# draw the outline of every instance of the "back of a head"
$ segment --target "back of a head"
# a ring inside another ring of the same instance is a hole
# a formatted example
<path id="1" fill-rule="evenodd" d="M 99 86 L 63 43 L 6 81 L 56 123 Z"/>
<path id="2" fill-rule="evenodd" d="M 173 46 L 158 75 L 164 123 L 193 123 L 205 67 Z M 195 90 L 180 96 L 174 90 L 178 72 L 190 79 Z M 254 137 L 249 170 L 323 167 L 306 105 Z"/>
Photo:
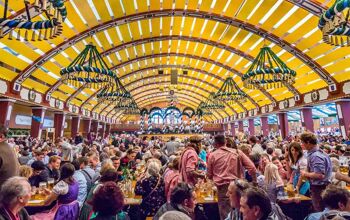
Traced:
<path id="1" fill-rule="evenodd" d="M 249 208 L 253 208 L 254 206 L 258 206 L 263 217 L 264 220 L 271 212 L 272 211 L 271 202 L 266 192 L 263 190 L 256 187 L 252 187 L 252 188 L 247 189 L 244 194 L 244 197 L 246 197 L 246 202 L 249 207 Z"/>
<path id="2" fill-rule="evenodd" d="M 173 190 L 171 194 L 171 195 L 170 199 L 171 203 L 176 204 L 182 204 L 182 203 L 185 199 L 189 199 L 192 198 L 193 188 L 192 190 L 191 186 L 186 183 L 182 182 L 180 182 Z"/>
<path id="3" fill-rule="evenodd" d="M 100 187 L 98 189 L 94 194 L 92 201 L 92 204 L 94 211 L 98 212 L 100 216 L 104 216 L 115 215 L 123 208 L 124 204 L 124 198 L 123 193 L 119 187 L 115 182 L 106 182 Z"/>
<path id="4" fill-rule="evenodd" d="M 175 141 L 175 136 L 171 136 L 170 140 L 173 141 Z"/>
<path id="5" fill-rule="evenodd" d="M 300 138 L 303 143 L 316 145 L 317 143 L 317 138 L 315 134 L 311 132 L 303 132 L 305 133 L 301 134 Z"/>
<path id="6" fill-rule="evenodd" d="M 160 220 L 191 220 L 191 218 L 187 215 L 182 212 L 178 211 L 167 211 L 169 212 L 165 212 L 159 219 Z"/>
<path id="7" fill-rule="evenodd" d="M 258 140 L 256 136 L 250 136 L 249 139 L 250 142 L 254 144 L 256 144 Z"/>
<path id="8" fill-rule="evenodd" d="M 329 185 L 322 193 L 321 198 L 322 196 L 322 200 L 326 207 L 330 209 L 335 209 L 339 210 L 339 204 L 344 204 L 342 205 L 346 206 L 350 197 L 350 192 L 347 190 L 333 185 Z"/>
<path id="9" fill-rule="evenodd" d="M 221 134 L 217 135 L 214 137 L 214 144 L 216 144 L 220 146 L 226 145 L 224 144 L 226 143 L 225 136 Z"/>

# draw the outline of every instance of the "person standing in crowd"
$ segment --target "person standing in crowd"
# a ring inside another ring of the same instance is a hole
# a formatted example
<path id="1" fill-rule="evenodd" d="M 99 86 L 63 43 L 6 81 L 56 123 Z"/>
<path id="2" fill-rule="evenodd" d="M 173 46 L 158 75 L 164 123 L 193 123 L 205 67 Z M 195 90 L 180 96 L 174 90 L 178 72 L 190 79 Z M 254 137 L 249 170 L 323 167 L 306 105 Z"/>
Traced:
<path id="1" fill-rule="evenodd" d="M 61 138 L 63 139 L 59 139 L 57 144 L 61 149 L 61 154 L 62 163 L 71 162 L 73 161 L 74 154 L 74 150 L 72 145 L 67 142 L 65 138 Z"/>
<path id="2" fill-rule="evenodd" d="M 163 152 L 168 156 L 170 156 L 174 154 L 177 150 L 180 145 L 180 143 L 176 141 L 175 142 L 175 137 L 173 136 L 169 139 L 171 140 L 167 142 L 162 149 Z"/>
<path id="3" fill-rule="evenodd" d="M 330 157 L 319 149 L 317 145 L 317 138 L 314 133 L 306 132 L 301 135 L 301 140 L 303 148 L 308 151 L 307 158 L 307 171 L 301 171 L 301 177 L 309 179 L 310 183 L 311 196 L 313 205 L 315 211 L 323 211 L 324 207 L 321 196 L 322 192 L 329 184 L 331 182 L 332 168 Z"/>
<path id="4" fill-rule="evenodd" d="M 265 152 L 264 151 L 260 144 L 259 145 L 258 140 L 256 136 L 250 136 L 248 140 L 248 142 L 252 147 L 252 151 L 253 155 L 255 153 L 261 154 Z"/>
<path id="5" fill-rule="evenodd" d="M 40 150 L 36 150 L 32 153 L 34 154 L 34 158 L 30 159 L 27 164 L 28 166 L 32 166 L 30 165 L 35 161 L 40 161 L 44 162 L 44 153 Z"/>
<path id="6" fill-rule="evenodd" d="M 256 183 L 256 169 L 253 163 L 243 152 L 239 150 L 226 147 L 226 141 L 224 135 L 217 135 L 214 139 L 214 147 L 217 149 L 209 155 L 208 162 L 208 170 L 207 175 L 209 179 L 213 180 L 218 190 L 218 202 L 220 217 L 221 220 L 225 219 L 230 211 L 230 206 L 229 199 L 227 196 L 227 190 L 229 185 L 231 181 L 244 177 L 244 172 L 243 168 L 245 168 L 252 177 L 254 183 Z"/>
<path id="7" fill-rule="evenodd" d="M 342 212 L 347 212 L 347 215 L 350 219 L 350 193 L 348 190 L 338 187 L 329 185 L 323 192 L 321 196 L 323 202 L 325 206 L 325 209 L 321 212 L 313 213 L 308 216 L 305 220 L 313 220 L 326 219 L 330 219 L 329 216 L 336 216 Z"/>
<path id="8" fill-rule="evenodd" d="M 83 139 L 84 140 L 81 134 L 82 133 L 78 133 L 74 139 L 75 146 L 76 145 L 83 143 Z"/>
<path id="9" fill-rule="evenodd" d="M 179 171 L 180 174 L 179 179 L 180 183 L 182 181 L 187 183 L 191 185 L 191 186 L 195 186 L 198 180 L 198 178 L 204 178 L 205 176 L 204 172 L 199 171 L 197 166 L 199 161 L 199 159 L 198 155 L 200 151 L 201 147 L 201 138 L 198 136 L 191 136 L 187 145 L 185 149 L 180 156 Z"/>
<path id="10" fill-rule="evenodd" d="M 46 179 L 53 178 L 56 182 L 59 178 L 59 171 L 61 162 L 61 158 L 58 156 L 51 156 L 49 159 L 49 163 L 45 166 L 45 170 L 41 173 L 42 178 L 48 180 Z"/>
<path id="11" fill-rule="evenodd" d="M 310 184 L 308 180 L 302 178 L 301 175 L 301 171 L 303 170 L 307 170 L 307 161 L 306 157 L 305 157 L 300 143 L 298 142 L 293 142 L 291 143 L 290 143 L 286 151 L 288 155 L 285 157 L 287 161 L 287 171 L 291 177 L 291 180 L 290 180 L 299 195 L 300 194 L 304 195 L 309 191 L 310 187 Z"/>
<path id="12" fill-rule="evenodd" d="M 27 205 L 31 197 L 31 187 L 26 178 L 20 177 L 15 176 L 8 179 L 3 183 L 1 188 L 0 195 L 0 220 L 29 220 L 31 219 L 24 207 Z"/>
<path id="13" fill-rule="evenodd" d="M 8 145 L 6 141 L 7 129 L 2 125 L 0 125 L 0 186 L 9 178 L 13 176 L 18 176 L 19 174 L 19 163 L 15 153 L 13 149 Z"/>
<path id="14" fill-rule="evenodd" d="M 87 192 L 88 183 L 87 185 L 87 180 L 84 175 L 80 169 L 80 165 L 78 161 L 79 160 L 75 160 L 71 163 L 74 165 L 75 171 L 73 176 L 74 180 L 78 183 L 79 186 L 78 197 L 77 199 L 79 203 L 79 207 L 83 207 L 82 206 L 87 196 L 88 190 Z"/>
<path id="15" fill-rule="evenodd" d="M 123 168 L 127 168 L 129 169 L 136 170 L 136 164 L 135 160 L 137 152 L 130 148 L 126 152 L 126 156 L 122 158 L 121 158 L 120 162 L 121 162 L 120 166 Z"/>
<path id="16" fill-rule="evenodd" d="M 279 220 L 278 216 L 273 212 L 270 200 L 266 192 L 261 189 L 260 189 L 253 187 L 252 188 L 248 188 L 240 199 L 240 211 L 242 214 L 244 220 Z"/>

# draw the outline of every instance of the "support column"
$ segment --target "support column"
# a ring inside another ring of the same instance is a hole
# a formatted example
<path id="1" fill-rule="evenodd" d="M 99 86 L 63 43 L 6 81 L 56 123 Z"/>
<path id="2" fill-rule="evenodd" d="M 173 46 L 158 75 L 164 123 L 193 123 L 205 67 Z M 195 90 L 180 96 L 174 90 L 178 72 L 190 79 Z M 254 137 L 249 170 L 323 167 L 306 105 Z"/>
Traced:
<path id="1" fill-rule="evenodd" d="M 15 103 L 15 100 L 4 98 L 0 98 L 0 125 L 2 125 L 7 129 L 9 128 L 9 124 L 13 108 L 13 104 Z"/>
<path id="2" fill-rule="evenodd" d="M 350 101 L 349 99 L 346 99 L 342 100 L 336 101 L 336 105 L 337 113 L 339 124 L 341 135 L 345 138 L 350 136 Z"/>
<path id="3" fill-rule="evenodd" d="M 72 116 L 71 127 L 71 137 L 74 137 L 72 138 L 76 137 L 79 132 L 80 124 L 80 116 Z"/>
<path id="4" fill-rule="evenodd" d="M 111 124 L 107 123 L 109 124 L 106 124 L 106 126 L 105 137 L 104 135 L 105 138 L 109 136 L 111 131 Z"/>
<path id="5" fill-rule="evenodd" d="M 102 138 L 104 138 L 105 134 L 105 124 L 106 123 L 102 122 L 99 124 L 102 126 L 99 130 L 99 136 Z"/>
<path id="6" fill-rule="evenodd" d="M 238 131 L 243 133 L 244 131 L 244 129 L 243 120 L 239 121 L 238 122 Z"/>
<path id="7" fill-rule="evenodd" d="M 92 121 L 90 132 L 93 132 L 97 138 L 98 135 L 98 130 L 99 122 L 97 121 Z"/>
<path id="8" fill-rule="evenodd" d="M 84 138 L 87 138 L 89 133 L 90 133 L 91 125 L 91 119 L 87 118 L 86 118 L 84 119 L 83 120 L 83 134 L 82 134 Z"/>
<path id="9" fill-rule="evenodd" d="M 55 138 L 63 137 L 64 131 L 64 127 L 66 115 L 64 112 L 55 112 L 54 117 L 54 122 L 55 134 Z"/>
<path id="10" fill-rule="evenodd" d="M 267 116 L 263 116 L 259 118 L 261 119 L 261 128 L 263 136 L 268 136 L 269 134 L 268 118 Z"/>
<path id="11" fill-rule="evenodd" d="M 287 113 L 285 112 L 280 112 L 282 113 L 277 113 L 278 118 L 279 130 L 280 134 L 282 138 L 283 139 L 284 139 L 289 135 L 289 131 L 288 122 Z"/>
<path id="12" fill-rule="evenodd" d="M 312 107 L 305 107 L 301 109 L 300 112 L 302 127 L 306 130 L 312 132 L 314 132 L 314 123 L 312 117 Z"/>
<path id="13" fill-rule="evenodd" d="M 231 134 L 234 138 L 235 134 L 235 123 L 233 123 L 235 122 L 231 123 Z"/>
<path id="14" fill-rule="evenodd" d="M 249 134 L 251 135 L 255 135 L 255 129 L 254 122 L 254 118 L 249 118 L 248 121 L 248 126 Z"/>
<path id="15" fill-rule="evenodd" d="M 32 107 L 32 114 L 31 131 L 31 137 L 39 139 L 41 139 L 42 129 L 43 129 L 43 125 L 46 109 L 45 107 Z"/>

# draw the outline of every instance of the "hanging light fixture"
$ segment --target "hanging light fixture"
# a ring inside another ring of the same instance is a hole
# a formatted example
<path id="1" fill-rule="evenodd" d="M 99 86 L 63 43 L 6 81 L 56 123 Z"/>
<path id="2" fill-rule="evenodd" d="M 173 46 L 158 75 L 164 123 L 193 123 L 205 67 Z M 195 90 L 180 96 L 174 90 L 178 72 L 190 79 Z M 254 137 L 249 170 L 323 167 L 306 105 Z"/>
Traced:
<path id="1" fill-rule="evenodd" d="M 266 89 L 279 88 L 286 84 L 292 85 L 295 81 L 296 72 L 288 67 L 269 47 L 265 46 L 260 51 L 258 55 L 255 59 L 247 72 L 241 77 L 245 87 L 249 89 L 253 89 L 259 86 L 266 88 Z"/>
<path id="2" fill-rule="evenodd" d="M 238 86 L 234 81 L 232 77 L 228 77 L 224 82 L 220 89 L 218 91 L 214 96 L 214 99 L 217 99 L 223 102 L 228 102 L 226 103 L 232 104 L 232 102 L 237 101 L 245 102 L 247 97 L 247 94 L 241 90 Z"/>
<path id="3" fill-rule="evenodd" d="M 332 45 L 344 47 L 345 46 L 350 46 L 350 27 L 349 20 L 350 0 L 336 0 L 334 4 L 326 11 L 321 15 L 318 26 L 321 31 L 322 31 L 323 37 L 324 42 Z M 346 17 L 344 16 L 343 11 L 348 8 Z"/>
<path id="4" fill-rule="evenodd" d="M 94 45 L 88 44 L 84 50 L 78 55 L 68 67 L 62 69 L 60 72 L 63 82 L 69 84 L 73 86 L 78 87 L 80 83 L 88 83 L 87 87 L 91 88 L 98 89 L 105 87 L 113 86 L 113 83 L 115 83 L 116 76 L 114 72 L 110 70 L 105 62 L 99 53 Z"/>
<path id="5" fill-rule="evenodd" d="M 103 88 L 97 95 L 98 101 L 98 102 L 102 102 L 107 103 L 113 102 L 117 104 L 119 102 L 126 99 L 130 99 L 131 98 L 131 94 L 127 91 L 120 81 L 118 77 L 115 78 L 115 83 L 111 86 Z"/>
<path id="6" fill-rule="evenodd" d="M 47 18 L 47 20 L 32 21 L 30 10 L 30 4 L 29 0 L 24 0 L 25 7 L 26 13 L 26 20 L 22 18 L 11 19 L 7 17 L 8 4 L 8 0 L 5 0 L 3 18 L 0 19 L 0 38 L 4 37 L 4 35 L 8 34 L 8 39 L 13 40 L 13 32 L 17 30 L 17 35 L 16 39 L 20 41 L 21 39 L 21 30 L 25 41 L 32 40 L 30 41 L 43 40 L 47 40 L 49 36 L 49 38 L 54 38 L 62 34 L 63 29 L 62 24 L 67 16 L 67 11 L 64 5 L 64 0 L 35 0 L 34 5 L 33 5 L 38 14 L 44 14 Z"/>
<path id="7" fill-rule="evenodd" d="M 209 110 L 220 109 L 224 109 L 225 107 L 223 103 L 221 101 L 214 98 L 215 93 L 211 93 L 205 102 L 201 102 L 199 106 L 199 108 L 200 108 L 204 110 Z"/>
<path id="8" fill-rule="evenodd" d="M 135 99 L 131 98 L 129 99 L 121 100 L 115 107 L 116 110 L 129 110 L 134 109 L 132 110 L 139 109 L 137 103 L 133 100 Z"/>

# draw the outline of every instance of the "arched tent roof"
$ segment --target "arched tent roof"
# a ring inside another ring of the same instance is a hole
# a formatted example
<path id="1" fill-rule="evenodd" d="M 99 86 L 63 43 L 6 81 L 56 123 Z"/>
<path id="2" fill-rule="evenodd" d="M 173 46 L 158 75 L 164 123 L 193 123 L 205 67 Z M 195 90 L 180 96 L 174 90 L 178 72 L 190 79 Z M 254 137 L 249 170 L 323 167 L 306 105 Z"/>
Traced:
<path id="1" fill-rule="evenodd" d="M 74 58 L 84 49 L 85 45 L 91 42 L 96 46 L 111 69 L 115 70 L 121 81 L 142 107 L 158 102 L 166 102 L 166 96 L 153 96 L 159 91 L 159 85 L 166 86 L 170 84 L 170 70 L 178 69 L 179 92 L 185 94 L 192 94 L 193 99 L 187 99 L 183 94 L 178 100 L 181 104 L 195 108 L 200 101 L 204 101 L 210 92 L 215 92 L 222 84 L 226 77 L 232 76 L 237 84 L 248 94 L 249 100 L 244 103 L 234 103 L 230 106 L 226 106 L 223 113 L 215 113 L 215 118 L 220 118 L 266 105 L 292 97 L 297 94 L 302 94 L 350 79 L 349 71 L 350 67 L 348 49 L 329 45 L 322 42 L 322 33 L 317 27 L 320 13 L 332 5 L 333 1 L 316 0 L 310 1 L 276 0 L 164 0 L 101 0 L 97 1 L 85 0 L 67 0 L 65 4 L 67 8 L 68 16 L 63 26 L 63 33 L 60 37 L 36 42 L 9 40 L 5 37 L 0 40 L 0 78 L 43 93 L 78 106 L 84 104 L 84 108 L 105 115 L 115 115 L 113 107 L 102 104 L 97 107 L 96 91 L 85 87 L 77 88 L 60 83 L 60 69 L 69 65 Z M 277 89 L 264 89 L 260 88 L 251 90 L 244 88 L 240 76 L 246 72 L 251 62 L 264 44 L 269 46 L 288 66 L 298 72 L 294 86 Z M 9 8 L 13 16 L 24 12 L 24 5 L 15 1 L 10 1 Z M 0 11 L 4 10 L 4 0 L 0 0 Z M 164 70 L 164 75 L 157 75 L 160 68 Z M 40 19 L 41 14 L 32 19 Z M 184 70 L 188 71 L 187 75 L 182 74 Z"/>

